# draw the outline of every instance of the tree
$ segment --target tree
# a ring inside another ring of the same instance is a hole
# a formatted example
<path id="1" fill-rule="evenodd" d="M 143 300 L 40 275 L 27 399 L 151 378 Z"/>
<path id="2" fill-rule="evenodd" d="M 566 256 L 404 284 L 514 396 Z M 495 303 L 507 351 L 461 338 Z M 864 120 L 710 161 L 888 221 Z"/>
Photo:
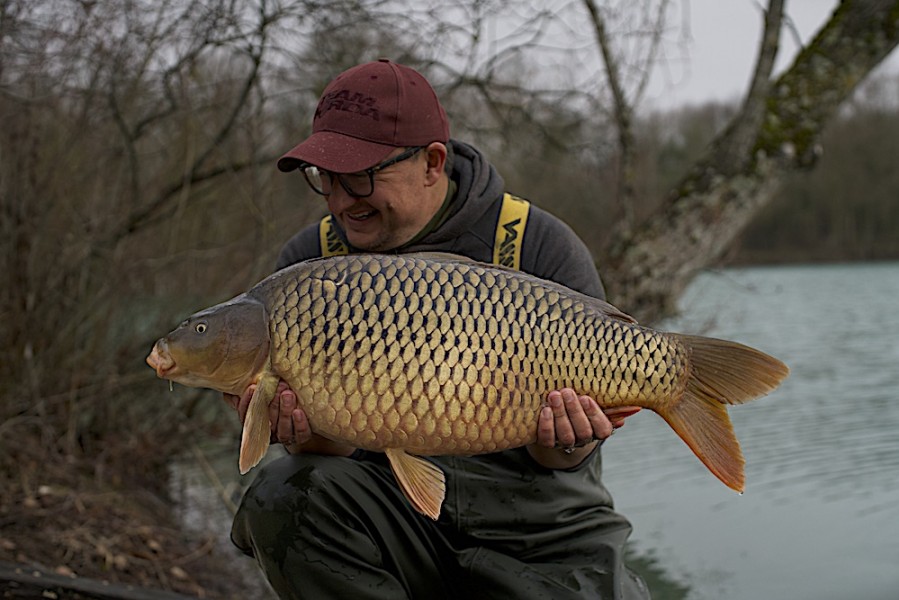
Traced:
<path id="1" fill-rule="evenodd" d="M 740 112 L 712 145 L 709 152 L 668 195 L 658 211 L 633 231 L 620 230 L 604 255 L 604 275 L 613 301 L 639 318 L 651 321 L 673 309 L 673 303 L 698 270 L 720 257 L 757 211 L 768 202 L 787 173 L 812 167 L 819 152 L 818 141 L 824 127 L 865 76 L 899 44 L 899 3 L 894 0 L 843 1 L 809 45 L 798 55 L 790 69 L 775 81 L 771 81 L 771 70 L 776 49 L 783 2 L 772 0 L 766 12 L 766 23 L 754 80 Z"/>
<path id="2" fill-rule="evenodd" d="M 897 111 L 896 92 L 899 88 L 899 76 L 883 75 L 868 80 L 830 123 L 821 139 L 821 145 L 826 149 L 815 168 L 788 176 L 770 205 L 761 210 L 741 235 L 739 244 L 729 252 L 728 259 L 744 263 L 795 261 L 831 261 L 896 259 L 899 255 L 899 240 L 895 234 L 899 229 L 899 174 L 894 167 L 894 158 L 899 152 L 899 115 Z"/>
<path id="3" fill-rule="evenodd" d="M 385 55 L 422 69 L 435 84 L 450 113 L 454 135 L 486 148 L 515 190 L 553 203 L 552 209 L 589 236 L 613 302 L 647 322 L 665 313 L 696 271 L 718 258 L 788 173 L 814 165 L 819 132 L 861 79 L 896 46 L 899 0 L 843 1 L 816 38 L 777 82 L 770 77 L 783 15 L 783 1 L 771 0 L 754 81 L 737 115 L 700 162 L 652 210 L 654 187 L 640 178 L 642 139 L 637 106 L 665 26 L 670 0 L 545 2 L 526 0 L 421 1 L 404 6 L 387 0 L 208 0 L 200 3 L 177 0 L 0 0 L 0 340 L 0 386 L 0 471 L 12 491 L 33 486 L 24 471 L 46 464 L 40 476 L 69 471 L 70 459 L 98 481 L 113 470 L 163 482 L 166 460 L 182 449 L 178 427 L 196 429 L 206 416 L 192 397 L 158 398 L 165 388 L 141 362 L 154 338 L 192 309 L 239 292 L 269 271 L 279 244 L 294 230 L 322 214 L 323 204 L 302 201 L 302 178 L 275 176 L 274 159 L 308 132 L 311 110 L 329 77 L 352 64 Z M 153 468 L 133 468 L 143 458 Z"/>
<path id="4" fill-rule="evenodd" d="M 739 111 L 702 158 L 657 202 L 646 197 L 636 173 L 640 159 L 635 117 L 648 72 L 654 64 L 671 3 L 664 0 L 630 3 L 588 0 L 537 9 L 526 2 L 495 1 L 460 3 L 458 10 L 471 17 L 469 28 L 449 31 L 426 62 L 451 103 L 466 91 L 476 93 L 482 110 L 452 113 L 453 123 L 476 136 L 491 132 L 487 147 L 497 139 L 518 138 L 523 126 L 540 132 L 545 142 L 553 139 L 565 110 L 582 115 L 578 131 L 555 136 L 556 144 L 568 153 L 564 165 L 543 160 L 544 169 L 528 179 L 536 189 L 556 189 L 563 201 L 552 203 L 555 210 L 579 225 L 598 220 L 602 227 L 612 213 L 617 217 L 604 245 L 592 245 L 612 301 L 641 320 L 650 322 L 672 311 L 676 299 L 697 271 L 719 259 L 758 210 L 768 203 L 787 173 L 813 166 L 822 129 L 865 76 L 896 47 L 897 1 L 842 1 L 814 40 L 797 56 L 791 68 L 776 81 L 771 76 L 784 25 L 785 1 L 771 0 L 763 12 L 764 33 L 758 49 L 755 72 Z M 570 207 L 564 197 L 590 198 L 579 190 L 583 179 L 553 179 L 554 171 L 570 173 L 572 163 L 594 176 L 586 188 L 613 190 L 614 204 L 593 195 L 594 206 Z M 553 78 L 536 77 L 532 65 L 553 52 L 561 54 Z M 498 35 L 485 22 L 489 11 L 503 11 L 506 19 L 520 18 Z M 599 73 L 585 57 L 584 22 L 592 29 L 593 56 L 601 56 L 603 68 Z M 581 48 L 563 52 L 549 43 L 549 31 L 554 28 Z M 530 156 L 551 157 L 556 154 L 549 145 L 530 145 Z M 437 59 L 452 47 L 456 61 Z M 553 107 L 544 120 L 534 106 Z M 484 53 L 483 46 L 489 42 L 492 52 Z M 518 113 L 510 106 L 528 107 Z"/>

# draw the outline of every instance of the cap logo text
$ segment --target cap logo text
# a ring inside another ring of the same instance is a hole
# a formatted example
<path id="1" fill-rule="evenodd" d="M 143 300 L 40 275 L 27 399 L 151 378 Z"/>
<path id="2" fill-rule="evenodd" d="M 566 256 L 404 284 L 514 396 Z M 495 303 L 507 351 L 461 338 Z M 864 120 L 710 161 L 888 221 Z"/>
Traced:
<path id="1" fill-rule="evenodd" d="M 356 92 L 352 92 L 348 90 L 339 90 L 323 96 L 316 110 L 315 119 L 319 119 L 326 113 L 332 110 L 338 110 L 358 114 L 359 116 L 371 118 L 376 121 L 380 120 L 379 112 L 376 106 L 377 100 L 370 96 Z"/>

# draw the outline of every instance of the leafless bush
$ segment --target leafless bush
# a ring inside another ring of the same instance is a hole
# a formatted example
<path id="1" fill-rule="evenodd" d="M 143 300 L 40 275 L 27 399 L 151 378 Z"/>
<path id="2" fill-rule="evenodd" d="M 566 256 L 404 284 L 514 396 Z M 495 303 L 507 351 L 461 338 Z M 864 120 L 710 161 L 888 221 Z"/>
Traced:
<path id="1" fill-rule="evenodd" d="M 786 127 L 720 128 L 742 134 L 720 146 L 735 162 L 707 161 L 683 185 L 678 170 L 694 162 L 694 149 L 667 164 L 649 159 L 654 147 L 677 154 L 677 147 L 647 139 L 634 111 L 663 35 L 669 0 L 599 3 L 585 0 L 551 5 L 527 0 L 474 0 L 448 5 L 430 0 L 407 5 L 383 0 L 206 0 L 200 3 L 183 0 L 0 0 L 0 327 L 1 441 L 9 444 L 8 431 L 26 426 L 45 444 L 92 455 L 112 439 L 178 444 L 163 433 L 190 418 L 189 428 L 206 417 L 193 395 L 169 396 L 142 361 L 152 341 L 190 311 L 242 291 L 270 270 L 275 253 L 289 234 L 324 211 L 323 204 L 309 199 L 299 178 L 276 175 L 274 159 L 305 135 L 319 92 L 335 73 L 361 61 L 387 56 L 420 68 L 434 82 L 451 115 L 453 134 L 485 148 L 514 191 L 551 206 L 588 241 L 623 308 L 653 314 L 684 286 L 696 269 L 719 256 L 758 206 L 765 203 L 782 172 L 755 170 L 754 158 L 798 140 L 808 145 L 854 84 L 896 45 L 887 0 L 877 0 L 865 9 L 843 2 L 829 25 L 840 34 L 819 36 L 820 53 L 804 52 L 773 89 L 761 60 L 754 99 L 739 109 L 757 125 L 762 108 Z M 769 29 L 759 55 L 774 56 L 780 1 L 768 4 Z M 802 80 L 813 80 L 821 98 L 778 96 L 784 89 L 803 89 Z M 871 44 L 865 53 L 844 40 L 852 38 Z M 819 57 L 839 56 L 822 70 Z M 740 183 L 739 195 L 727 190 L 732 180 Z M 723 112 L 711 112 L 716 127 Z"/>

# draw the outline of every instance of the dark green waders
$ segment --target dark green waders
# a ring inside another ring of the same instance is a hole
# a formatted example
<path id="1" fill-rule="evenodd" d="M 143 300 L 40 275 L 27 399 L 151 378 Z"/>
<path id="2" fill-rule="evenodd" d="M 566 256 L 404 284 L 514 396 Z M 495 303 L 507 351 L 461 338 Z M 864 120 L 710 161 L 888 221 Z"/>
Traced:
<path id="1" fill-rule="evenodd" d="M 601 469 L 598 452 L 573 471 L 552 471 L 535 464 L 523 448 L 483 457 L 443 457 L 434 460 L 447 472 L 447 497 L 437 523 L 417 513 L 400 492 L 383 455 L 369 452 L 355 459 L 308 455 L 286 456 L 263 467 L 244 498 L 232 527 L 232 540 L 244 553 L 254 556 L 280 598 L 325 599 L 436 600 L 440 598 L 491 599 L 649 599 L 643 582 L 623 566 L 623 546 L 632 528 L 626 519 L 612 510 L 610 497 L 598 480 Z"/>

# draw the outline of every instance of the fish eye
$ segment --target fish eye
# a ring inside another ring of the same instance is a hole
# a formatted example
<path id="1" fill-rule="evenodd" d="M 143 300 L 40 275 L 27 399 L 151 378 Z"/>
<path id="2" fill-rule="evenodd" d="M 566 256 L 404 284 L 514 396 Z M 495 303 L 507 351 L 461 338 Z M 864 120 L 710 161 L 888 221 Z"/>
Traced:
<path id="1" fill-rule="evenodd" d="M 200 334 L 204 334 L 207 329 L 207 324 L 204 322 L 198 322 L 195 327 L 195 331 Z"/>

